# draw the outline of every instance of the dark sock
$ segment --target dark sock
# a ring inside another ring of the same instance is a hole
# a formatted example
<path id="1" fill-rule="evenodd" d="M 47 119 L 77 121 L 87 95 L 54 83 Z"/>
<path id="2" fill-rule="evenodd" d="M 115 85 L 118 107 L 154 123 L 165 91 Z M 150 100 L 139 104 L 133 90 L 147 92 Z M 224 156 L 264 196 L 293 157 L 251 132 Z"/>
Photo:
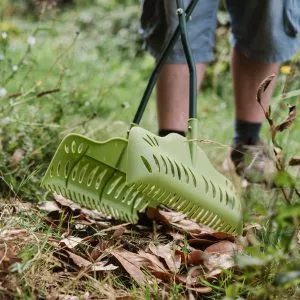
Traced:
<path id="1" fill-rule="evenodd" d="M 255 123 L 236 119 L 235 121 L 234 128 L 234 134 L 233 141 L 235 145 L 242 143 L 245 144 L 250 145 L 254 145 L 258 143 L 259 139 L 259 135 L 262 123 Z"/>
<path id="2" fill-rule="evenodd" d="M 180 135 L 185 137 L 186 136 L 184 131 L 170 130 L 163 129 L 159 130 L 159 136 L 162 137 L 163 137 L 171 133 L 176 133 Z"/>

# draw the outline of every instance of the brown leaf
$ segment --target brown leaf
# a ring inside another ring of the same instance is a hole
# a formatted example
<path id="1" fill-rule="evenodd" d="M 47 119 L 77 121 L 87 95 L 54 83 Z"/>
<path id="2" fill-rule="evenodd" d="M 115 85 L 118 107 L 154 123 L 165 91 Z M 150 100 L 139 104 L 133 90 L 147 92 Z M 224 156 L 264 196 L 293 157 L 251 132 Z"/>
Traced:
<path id="1" fill-rule="evenodd" d="M 207 253 L 217 253 L 221 254 L 225 253 L 234 254 L 238 252 L 241 252 L 241 247 L 229 241 L 221 241 L 219 242 L 214 244 L 206 248 L 204 252 Z"/>
<path id="2" fill-rule="evenodd" d="M 175 223 L 185 219 L 185 215 L 183 213 L 171 211 L 165 211 L 160 209 L 159 212 L 167 221 L 165 221 L 169 224 L 170 223 Z"/>
<path id="3" fill-rule="evenodd" d="M 81 208 L 82 213 L 88 217 L 89 219 L 96 220 L 111 220 L 111 218 L 96 210 L 90 210 L 86 208 Z M 99 223 L 98 221 L 97 224 Z"/>
<path id="4" fill-rule="evenodd" d="M 164 272 L 155 270 L 151 270 L 151 274 L 158 279 L 159 279 L 164 282 L 167 282 L 174 281 L 175 277 L 174 279 L 174 274 L 173 274 L 169 272 Z"/>
<path id="5" fill-rule="evenodd" d="M 107 262 L 105 261 L 102 261 L 94 263 L 91 267 L 91 271 L 109 271 L 114 270 L 118 268 L 119 267 L 112 264 L 107 264 Z"/>
<path id="6" fill-rule="evenodd" d="M 212 245 L 205 249 L 204 253 L 206 254 L 206 258 L 204 260 L 204 265 L 206 266 L 209 271 L 214 271 L 213 274 L 214 276 L 220 273 L 221 273 L 222 269 L 226 269 L 230 268 L 234 266 L 233 255 L 242 252 L 241 247 L 229 241 L 222 241 Z"/>
<path id="7" fill-rule="evenodd" d="M 106 221 L 109 221 L 109 219 L 99 212 L 95 210 L 91 210 L 80 207 L 79 205 L 64 197 L 60 195 L 53 193 L 55 201 L 46 201 L 39 204 L 38 207 L 40 209 L 49 212 L 47 222 L 49 222 L 52 226 L 56 226 L 57 221 L 61 221 L 62 216 L 64 220 L 63 225 L 68 225 L 66 224 L 71 218 L 73 219 L 75 228 L 79 229 L 83 229 L 85 226 L 89 226 L 95 224 L 99 227 L 105 228 L 109 228 L 112 224 Z M 62 212 L 64 214 L 61 216 Z M 50 220 L 52 218 L 53 222 Z"/>
<path id="8" fill-rule="evenodd" d="M 289 165 L 292 166 L 296 166 L 300 165 L 300 157 L 295 157 L 291 159 L 290 158 Z"/>
<path id="9" fill-rule="evenodd" d="M 112 246 L 111 241 L 103 240 L 101 240 L 93 249 L 90 254 L 91 259 L 95 261 L 96 260 L 101 256 L 106 249 Z"/>
<path id="10" fill-rule="evenodd" d="M 170 230 L 165 233 L 169 235 L 173 238 L 174 241 L 183 241 L 185 239 L 185 235 L 179 232 L 172 230 L 172 231 Z"/>
<path id="11" fill-rule="evenodd" d="M 286 129 L 290 127 L 295 120 L 296 118 L 296 106 L 294 105 L 289 107 L 289 112 L 287 118 L 280 124 L 275 127 L 275 130 L 281 132 Z"/>
<path id="12" fill-rule="evenodd" d="M 143 258 L 144 258 L 149 261 L 148 268 L 149 268 L 153 271 L 165 272 L 168 273 L 168 271 L 158 258 L 154 255 L 146 252 L 142 250 L 141 250 L 137 253 Z"/>
<path id="13" fill-rule="evenodd" d="M 210 233 L 215 231 L 204 225 L 200 225 L 200 224 L 196 222 L 186 218 L 186 217 L 183 213 L 179 212 L 169 211 L 165 211 L 161 209 L 151 208 L 148 212 L 148 217 L 157 221 L 159 221 L 169 226 L 186 233 L 191 234 Z"/>
<path id="14" fill-rule="evenodd" d="M 43 201 L 38 204 L 38 207 L 40 210 L 48 212 L 61 211 L 61 210 L 57 203 L 53 201 Z"/>
<path id="15" fill-rule="evenodd" d="M 215 243 L 217 241 L 213 240 L 198 238 L 194 238 L 196 239 L 189 239 L 188 241 L 189 245 L 194 247 L 198 248 L 200 247 L 201 249 L 206 247 L 210 245 Z"/>
<path id="16" fill-rule="evenodd" d="M 124 233 L 126 229 L 124 226 L 120 226 L 122 227 L 118 227 L 114 232 L 111 238 L 114 239 L 119 239 Z"/>
<path id="17" fill-rule="evenodd" d="M 176 228 L 190 234 L 194 234 L 205 233 L 213 232 L 214 230 L 204 225 L 201 225 L 191 220 L 185 219 L 176 223 L 172 222 L 171 225 L 172 225 Z"/>
<path id="18" fill-rule="evenodd" d="M 28 231 L 25 229 L 19 228 L 15 228 L 13 229 L 5 229 L 0 232 L 0 240 L 4 242 L 10 241 L 13 240 L 20 238 L 25 239 L 23 238 L 28 236 Z"/>
<path id="19" fill-rule="evenodd" d="M 69 199 L 66 198 L 61 195 L 54 193 L 54 198 L 57 203 L 61 206 L 69 208 L 70 210 L 74 212 L 74 211 L 78 211 L 78 213 L 81 209 L 81 207 L 80 206 Z"/>
<path id="20" fill-rule="evenodd" d="M 261 104 L 262 99 L 263 95 L 267 89 L 268 87 L 275 77 L 275 74 L 271 74 L 262 81 L 259 86 L 257 90 L 256 99 L 259 104 Z"/>
<path id="21" fill-rule="evenodd" d="M 220 232 L 211 232 L 213 233 L 201 234 L 200 236 L 208 238 L 211 237 L 213 237 L 220 240 L 226 239 L 232 241 L 236 240 L 235 239 L 234 235 L 230 234 L 232 233 Z"/>
<path id="22" fill-rule="evenodd" d="M 217 241 L 220 240 L 228 240 L 233 242 L 235 241 L 235 237 L 232 234 L 223 232 L 211 232 L 213 233 L 208 233 L 192 234 L 193 238 L 188 240 L 188 243 L 193 246 L 195 247 L 196 246 L 203 248 L 205 246 L 213 244 Z"/>
<path id="23" fill-rule="evenodd" d="M 117 259 L 132 278 L 137 282 L 141 284 L 145 284 L 146 282 L 146 278 L 144 274 L 140 268 L 147 264 L 147 261 L 143 258 L 137 254 L 128 251 L 124 249 L 116 249 L 111 251 L 111 254 Z"/>
<path id="24" fill-rule="evenodd" d="M 171 211 L 172 212 L 167 211 L 159 210 L 159 213 L 165 217 L 168 221 L 170 226 L 177 229 L 178 230 L 185 232 L 189 234 L 194 234 L 207 233 L 214 232 L 214 230 L 204 225 L 201 225 L 194 221 L 188 219 L 187 220 L 185 215 L 179 212 L 175 212 Z"/>
<path id="25" fill-rule="evenodd" d="M 54 193 L 53 195 L 58 205 L 63 207 L 68 208 L 72 211 L 78 213 L 78 218 L 81 219 L 79 218 L 85 219 L 90 222 L 93 222 L 93 220 L 108 220 L 109 218 L 100 212 L 95 210 L 90 210 L 82 207 L 71 200 L 66 198 L 61 195 Z"/>
<path id="26" fill-rule="evenodd" d="M 203 251 L 199 250 L 196 250 L 192 251 L 192 252 L 188 254 L 187 263 L 190 265 L 198 265 L 202 263 L 203 261 Z"/>
<path id="27" fill-rule="evenodd" d="M 118 267 L 111 264 L 107 265 L 106 266 L 107 262 L 102 261 L 94 263 L 93 263 L 78 255 L 70 251 L 66 251 L 66 252 L 68 256 L 73 262 L 77 267 L 85 269 L 88 271 L 108 271 L 117 269 Z"/>
<path id="28" fill-rule="evenodd" d="M 258 223 L 248 223 L 244 225 L 244 231 L 246 231 L 246 232 L 252 229 L 258 230 L 262 230 L 262 226 Z"/>
<path id="29" fill-rule="evenodd" d="M 66 252 L 68 256 L 73 262 L 75 265 L 81 268 L 87 268 L 91 266 L 92 264 L 91 262 L 80 256 L 70 251 L 66 251 Z"/>
<path id="30" fill-rule="evenodd" d="M 21 262 L 23 260 L 17 256 L 19 255 L 14 247 L 11 247 L 5 243 L 1 243 L 0 246 L 0 273 L 3 272 L 9 272 L 9 267 L 13 264 L 17 262 Z"/>
<path id="31" fill-rule="evenodd" d="M 170 248 L 170 244 L 162 245 L 155 246 L 153 243 L 149 243 L 149 248 L 153 254 L 164 259 L 167 265 L 171 272 L 176 273 L 179 271 L 181 264 L 181 257 L 180 255 L 176 255 L 175 251 L 174 251 Z"/>
<path id="32" fill-rule="evenodd" d="M 78 237 L 70 236 L 66 238 L 65 238 L 60 241 L 59 240 L 59 244 L 61 247 L 65 247 L 71 249 L 75 248 L 75 247 L 83 241 L 83 239 Z"/>
<path id="33" fill-rule="evenodd" d="M 214 274 L 214 276 L 219 274 L 221 273 L 223 269 L 228 269 L 233 267 L 234 266 L 234 262 L 232 258 L 232 255 L 228 254 L 211 254 L 204 260 L 204 264 L 209 271 L 215 271 Z"/>
<path id="34" fill-rule="evenodd" d="M 151 220 L 154 220 L 162 223 L 165 224 L 169 225 L 169 221 L 165 216 L 161 214 L 159 209 L 151 207 L 148 207 L 145 212 L 147 217 Z"/>

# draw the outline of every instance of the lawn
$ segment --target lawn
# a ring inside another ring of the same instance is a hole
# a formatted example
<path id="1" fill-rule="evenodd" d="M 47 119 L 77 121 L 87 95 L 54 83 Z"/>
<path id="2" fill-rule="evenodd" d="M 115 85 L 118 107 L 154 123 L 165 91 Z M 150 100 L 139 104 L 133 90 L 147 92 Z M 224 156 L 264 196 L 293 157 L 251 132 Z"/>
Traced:
<path id="1" fill-rule="evenodd" d="M 40 186 L 41 180 L 59 143 L 66 134 L 73 132 L 101 141 L 116 136 L 125 137 L 155 62 L 144 50 L 138 31 L 139 8 L 138 1 L 104 0 L 78 1 L 74 4 L 61 6 L 37 5 L 32 1 L 3 0 L 0 5 L 0 247 L 0 299 L 239 299 L 300 299 L 300 245 L 299 166 L 290 166 L 289 162 L 294 158 L 294 164 L 299 164 L 300 146 L 300 121 L 297 117 L 286 130 L 277 133 L 275 150 L 282 146 L 276 162 L 281 162 L 276 189 L 260 185 L 246 186 L 236 175 L 232 178 L 244 204 L 245 229 L 240 237 L 215 232 L 166 209 L 150 211 L 141 216 L 138 225 L 117 222 L 98 213 L 83 209 L 60 197 L 55 197 Z M 215 61 L 209 65 L 206 79 L 198 99 L 199 131 L 199 143 L 219 171 L 231 144 L 233 107 L 231 79 L 229 69 L 230 50 L 228 40 L 227 13 L 223 10 L 219 15 Z M 300 56 L 296 57 L 281 67 L 271 105 L 272 109 L 271 117 L 276 125 L 287 119 L 289 107 L 300 104 Z M 157 129 L 154 94 L 142 120 L 142 126 L 156 134 Z M 265 121 L 262 140 L 273 148 L 270 125 Z"/>

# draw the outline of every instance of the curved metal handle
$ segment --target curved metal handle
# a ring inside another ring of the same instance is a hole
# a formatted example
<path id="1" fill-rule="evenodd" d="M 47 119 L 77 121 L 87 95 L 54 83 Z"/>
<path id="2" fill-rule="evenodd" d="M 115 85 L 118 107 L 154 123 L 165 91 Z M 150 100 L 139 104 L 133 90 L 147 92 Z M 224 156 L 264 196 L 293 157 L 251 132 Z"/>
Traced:
<path id="1" fill-rule="evenodd" d="M 169 53 L 174 46 L 181 32 L 180 25 L 178 25 L 170 40 L 164 49 L 153 71 L 152 72 L 145 90 L 140 103 L 137 110 L 132 123 L 138 125 L 140 122 L 145 110 L 151 95 L 154 87 L 158 78 L 158 76 L 167 58 Z M 187 21 L 189 20 L 192 13 L 195 7 L 199 0 L 192 0 L 186 10 L 185 19 Z M 192 111 L 193 115 L 196 111 L 193 104 L 193 108 L 190 107 L 190 116 Z"/>
<path id="2" fill-rule="evenodd" d="M 190 75 L 189 82 L 189 118 L 196 118 L 197 110 L 197 81 L 196 66 L 194 58 L 191 49 L 188 37 L 187 36 L 187 30 L 185 14 L 183 0 L 177 0 L 177 12 L 179 19 L 179 24 L 181 35 L 182 44 L 186 58 L 189 70 L 189 77 Z"/>

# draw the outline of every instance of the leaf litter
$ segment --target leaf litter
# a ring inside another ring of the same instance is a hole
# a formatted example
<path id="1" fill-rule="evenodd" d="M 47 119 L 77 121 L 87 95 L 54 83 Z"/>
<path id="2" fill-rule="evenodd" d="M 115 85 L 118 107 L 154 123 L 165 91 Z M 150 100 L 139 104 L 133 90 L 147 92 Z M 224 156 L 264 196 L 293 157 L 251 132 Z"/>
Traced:
<path id="1" fill-rule="evenodd" d="M 237 253 L 242 253 L 242 247 L 238 239 L 230 234 L 213 230 L 186 218 L 184 214 L 162 208 L 158 209 L 150 208 L 141 217 L 141 222 L 136 225 L 125 223 L 120 223 L 97 212 L 82 208 L 71 201 L 55 194 L 53 201 L 45 202 L 39 205 L 39 209 L 44 210 L 47 214 L 44 220 L 49 224 L 50 218 L 54 227 L 59 224 L 62 238 L 53 243 L 59 258 L 64 262 L 67 261 L 73 271 L 92 272 L 106 274 L 115 272 L 119 275 L 128 278 L 127 274 L 137 283 L 141 285 L 157 282 L 161 284 L 168 284 L 175 283 L 180 284 L 190 293 L 208 293 L 212 290 L 200 278 L 208 280 L 215 278 L 225 269 L 233 268 L 235 264 L 233 258 Z M 84 224 L 83 228 L 78 227 L 78 224 Z"/>

